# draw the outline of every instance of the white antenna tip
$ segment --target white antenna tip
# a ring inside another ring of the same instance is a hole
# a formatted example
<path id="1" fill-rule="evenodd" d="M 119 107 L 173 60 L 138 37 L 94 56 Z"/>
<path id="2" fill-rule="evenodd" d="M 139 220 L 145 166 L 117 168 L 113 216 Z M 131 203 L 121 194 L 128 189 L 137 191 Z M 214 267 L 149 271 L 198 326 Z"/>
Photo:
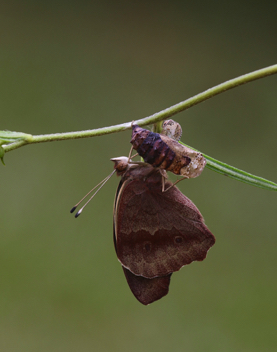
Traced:
<path id="1" fill-rule="evenodd" d="M 75 218 L 77 218 L 82 212 L 83 208 L 82 208 L 75 214 Z"/>

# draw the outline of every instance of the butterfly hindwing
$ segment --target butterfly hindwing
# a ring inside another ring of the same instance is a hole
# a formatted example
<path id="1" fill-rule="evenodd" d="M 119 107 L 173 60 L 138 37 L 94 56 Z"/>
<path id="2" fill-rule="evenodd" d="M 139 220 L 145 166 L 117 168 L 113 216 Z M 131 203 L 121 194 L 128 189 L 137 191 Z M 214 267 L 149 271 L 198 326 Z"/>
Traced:
<path id="1" fill-rule="evenodd" d="M 174 186 L 166 192 L 162 192 L 161 174 L 155 173 L 145 179 L 128 179 L 123 182 L 119 190 L 115 205 L 115 237 L 117 256 L 123 266 L 134 274 L 148 278 L 153 278 L 167 275 L 196 260 L 204 260 L 208 251 L 215 241 L 214 237 L 205 225 L 201 214 L 194 204 Z M 167 182 L 166 188 L 172 184 Z"/>
<path id="2" fill-rule="evenodd" d="M 147 305 L 163 297 L 168 293 L 169 289 L 170 280 L 171 274 L 161 277 L 150 279 L 146 278 L 142 276 L 138 276 L 134 275 L 131 271 L 122 266 L 124 273 L 130 288 L 135 297 L 139 300 L 142 304 Z"/>

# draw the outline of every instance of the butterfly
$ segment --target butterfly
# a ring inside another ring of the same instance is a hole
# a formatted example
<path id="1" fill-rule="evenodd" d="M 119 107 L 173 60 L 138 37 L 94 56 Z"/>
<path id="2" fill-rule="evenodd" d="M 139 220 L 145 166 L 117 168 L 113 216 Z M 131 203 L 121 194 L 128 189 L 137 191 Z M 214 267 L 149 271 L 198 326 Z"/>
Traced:
<path id="1" fill-rule="evenodd" d="M 201 173 L 205 165 L 206 161 L 202 154 L 183 146 L 166 135 L 160 135 L 133 125 L 133 131 L 131 143 L 146 162 L 133 162 L 130 157 L 120 157 L 111 159 L 114 163 L 114 171 L 87 194 L 100 187 L 77 213 L 75 217 L 79 216 L 86 205 L 111 177 L 115 173 L 121 177 L 115 196 L 113 215 L 113 222 L 114 244 L 118 259 L 121 264 L 130 289 L 139 302 L 146 305 L 156 301 L 165 296 L 168 292 L 172 274 L 191 262 L 205 260 L 208 250 L 215 244 L 215 238 L 205 224 L 202 215 L 193 202 L 186 197 L 174 184 L 167 180 L 166 170 L 179 174 L 186 178 L 196 177 Z M 175 134 L 175 126 L 171 122 L 166 124 L 169 131 Z M 86 196 L 72 208 L 70 212 L 74 212 L 77 207 Z M 177 130 L 177 135 L 181 135 L 181 131 Z"/>
<path id="2" fill-rule="evenodd" d="M 115 162 L 115 170 L 121 178 L 115 197 L 114 208 L 114 243 L 117 256 L 122 266 L 126 279 L 133 294 L 142 304 L 147 305 L 165 296 L 168 292 L 172 273 L 179 270 L 184 266 L 194 261 L 202 261 L 206 256 L 208 251 L 216 241 L 213 234 L 209 231 L 199 210 L 180 190 L 169 181 L 165 182 L 168 191 L 162 192 L 162 180 L 163 176 L 160 170 L 147 163 L 130 163 L 127 157 L 110 159 Z"/>

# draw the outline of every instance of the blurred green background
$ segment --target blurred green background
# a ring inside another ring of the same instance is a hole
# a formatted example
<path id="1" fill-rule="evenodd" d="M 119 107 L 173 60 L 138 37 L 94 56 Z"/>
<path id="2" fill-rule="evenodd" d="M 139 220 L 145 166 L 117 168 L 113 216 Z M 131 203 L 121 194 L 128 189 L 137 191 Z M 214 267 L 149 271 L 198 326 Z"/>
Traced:
<path id="1" fill-rule="evenodd" d="M 88 139 L 31 145 L 6 154 L 6 167 L 1 166 L 0 307 L 0 347 L 2 351 L 190 351 L 277 351 L 277 221 L 277 193 L 253 187 L 222 176 L 206 169 L 200 178 L 181 182 L 180 189 L 198 206 L 217 241 L 204 262 L 193 263 L 172 276 L 169 295 L 147 307 L 137 302 L 128 287 L 114 251 L 112 236 L 112 212 L 114 195 L 119 179 L 114 176 L 77 220 L 68 212 L 75 202 L 109 173 L 113 166 L 109 159 L 129 153 L 130 131 Z M 145 117 L 231 78 L 276 63 L 277 1 L 188 2 L 182 1 L 18 1 L 0 2 L 0 76 L 1 128 L 35 134 L 75 131 L 107 126 Z M 277 76 L 272 76 L 229 91 L 174 117 L 183 127 L 183 141 L 207 154 L 234 166 L 276 182 Z"/>

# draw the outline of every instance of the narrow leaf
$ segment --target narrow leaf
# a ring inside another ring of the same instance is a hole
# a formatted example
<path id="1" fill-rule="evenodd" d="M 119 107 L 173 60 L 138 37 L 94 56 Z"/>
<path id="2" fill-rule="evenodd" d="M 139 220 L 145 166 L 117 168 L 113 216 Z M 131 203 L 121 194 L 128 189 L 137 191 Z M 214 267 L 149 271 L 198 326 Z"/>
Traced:
<path id="1" fill-rule="evenodd" d="M 5 165 L 4 160 L 4 156 L 5 152 L 2 146 L 0 146 L 0 159 L 3 165 Z"/>
<path id="2" fill-rule="evenodd" d="M 211 169 L 211 170 L 232 178 L 245 183 L 262 188 L 269 190 L 277 191 L 277 184 L 273 182 L 257 176 L 251 174 L 222 162 L 202 153 L 207 160 L 207 168 Z M 194 150 L 199 151 L 189 146 L 181 142 L 181 143 Z"/>
<path id="3" fill-rule="evenodd" d="M 32 139 L 32 135 L 20 132 L 6 131 L 0 131 L 0 145 L 5 144 L 7 144 L 21 140 L 25 140 L 29 141 Z"/>

